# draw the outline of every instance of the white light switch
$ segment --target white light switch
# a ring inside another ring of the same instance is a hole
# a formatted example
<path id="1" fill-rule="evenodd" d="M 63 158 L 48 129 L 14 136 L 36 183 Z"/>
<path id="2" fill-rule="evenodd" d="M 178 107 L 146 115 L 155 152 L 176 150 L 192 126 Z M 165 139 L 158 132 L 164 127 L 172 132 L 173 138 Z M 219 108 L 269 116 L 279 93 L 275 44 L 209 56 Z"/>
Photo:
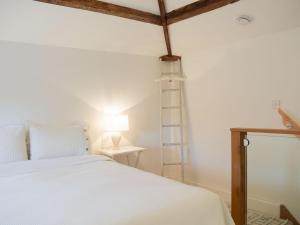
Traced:
<path id="1" fill-rule="evenodd" d="M 272 100 L 272 109 L 276 110 L 280 107 L 281 101 L 279 100 Z"/>

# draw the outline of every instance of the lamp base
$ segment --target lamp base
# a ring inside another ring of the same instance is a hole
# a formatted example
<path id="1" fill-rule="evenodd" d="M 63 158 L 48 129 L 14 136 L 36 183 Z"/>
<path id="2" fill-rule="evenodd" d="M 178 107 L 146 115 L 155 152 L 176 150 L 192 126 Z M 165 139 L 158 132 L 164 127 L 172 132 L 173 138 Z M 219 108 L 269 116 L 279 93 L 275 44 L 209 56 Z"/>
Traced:
<path id="1" fill-rule="evenodd" d="M 111 137 L 112 142 L 114 147 L 119 147 L 120 142 L 121 140 L 121 136 L 122 138 L 121 134 L 113 134 Z"/>

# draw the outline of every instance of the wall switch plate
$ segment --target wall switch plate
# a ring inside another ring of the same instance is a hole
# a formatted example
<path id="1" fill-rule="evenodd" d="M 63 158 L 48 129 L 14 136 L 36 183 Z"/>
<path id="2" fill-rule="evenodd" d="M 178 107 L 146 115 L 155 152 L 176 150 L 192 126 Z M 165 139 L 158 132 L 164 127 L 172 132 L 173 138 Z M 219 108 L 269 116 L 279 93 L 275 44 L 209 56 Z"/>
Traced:
<path id="1" fill-rule="evenodd" d="M 272 100 L 272 109 L 276 110 L 280 107 L 281 101 L 279 100 Z"/>

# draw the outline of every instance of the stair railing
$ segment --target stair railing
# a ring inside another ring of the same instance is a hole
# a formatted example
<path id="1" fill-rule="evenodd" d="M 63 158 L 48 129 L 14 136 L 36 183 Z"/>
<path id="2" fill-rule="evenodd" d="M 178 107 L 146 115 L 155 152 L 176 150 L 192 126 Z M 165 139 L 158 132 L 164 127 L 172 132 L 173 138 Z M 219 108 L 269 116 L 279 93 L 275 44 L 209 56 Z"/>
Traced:
<path id="1" fill-rule="evenodd" d="M 247 137 L 248 133 L 259 133 L 276 134 L 295 135 L 300 138 L 300 130 L 274 129 L 248 128 L 231 128 L 231 134 L 232 166 L 232 185 L 231 187 L 232 193 L 231 199 L 232 209 L 231 213 L 236 225 L 245 225 L 247 216 L 247 151 L 247 147 L 250 143 Z"/>

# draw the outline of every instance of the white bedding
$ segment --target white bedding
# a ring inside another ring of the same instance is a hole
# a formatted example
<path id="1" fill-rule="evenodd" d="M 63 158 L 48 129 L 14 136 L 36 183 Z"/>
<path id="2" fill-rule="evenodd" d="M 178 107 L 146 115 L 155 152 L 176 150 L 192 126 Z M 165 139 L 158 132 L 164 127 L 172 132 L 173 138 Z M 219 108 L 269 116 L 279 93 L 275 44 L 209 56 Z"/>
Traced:
<path id="1" fill-rule="evenodd" d="M 181 184 L 161 177 L 119 164 L 101 156 L 73 156 L 75 157 L 18 162 L 0 165 L 0 225 L 234 225 L 226 208 L 218 196 L 206 190 Z"/>

